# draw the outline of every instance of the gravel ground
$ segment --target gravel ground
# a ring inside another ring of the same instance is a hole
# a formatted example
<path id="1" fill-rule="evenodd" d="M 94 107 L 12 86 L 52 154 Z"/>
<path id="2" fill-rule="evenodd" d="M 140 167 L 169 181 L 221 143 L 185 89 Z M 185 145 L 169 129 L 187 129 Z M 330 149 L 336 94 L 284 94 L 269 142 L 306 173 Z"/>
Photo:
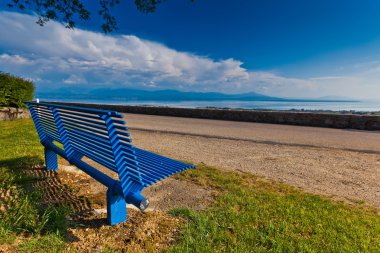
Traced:
<path id="1" fill-rule="evenodd" d="M 196 164 L 202 163 L 222 169 L 249 172 L 271 179 L 285 182 L 309 192 L 326 195 L 334 198 L 351 202 L 363 201 L 380 209 L 380 132 L 373 132 L 306 127 L 251 123 L 197 119 L 129 114 L 125 114 L 126 123 L 131 129 L 133 141 L 136 146 L 174 158 L 192 162 Z"/>

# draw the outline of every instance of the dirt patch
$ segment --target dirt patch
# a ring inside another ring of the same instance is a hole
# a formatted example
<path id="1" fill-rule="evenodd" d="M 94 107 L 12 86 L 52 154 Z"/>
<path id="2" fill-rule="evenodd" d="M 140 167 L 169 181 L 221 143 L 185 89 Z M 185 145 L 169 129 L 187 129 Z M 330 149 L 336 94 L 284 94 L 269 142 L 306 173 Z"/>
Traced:
<path id="1" fill-rule="evenodd" d="M 15 250 L 13 246 L 8 244 L 3 244 L 1 245 L 0 246 L 0 253 L 14 252 Z"/>
<path id="2" fill-rule="evenodd" d="M 10 201 L 15 200 L 19 197 L 18 196 L 16 192 L 16 188 L 14 186 L 13 188 L 7 189 L 0 188 L 0 212 L 6 211 L 9 207 Z"/>
<path id="3" fill-rule="evenodd" d="M 71 178 L 71 181 L 76 183 L 81 180 L 84 181 L 83 176 L 79 177 L 76 175 L 72 175 L 64 172 L 60 174 L 54 171 L 47 171 L 45 167 L 38 167 L 30 169 L 24 171 L 24 172 L 35 179 L 31 184 L 31 188 L 37 189 L 42 192 L 42 204 L 47 205 L 59 205 L 63 204 L 71 208 L 76 215 L 81 215 L 88 214 L 93 210 L 86 196 L 81 194 L 77 194 L 77 191 L 74 184 L 68 184 L 64 182 L 66 178 Z"/>
<path id="4" fill-rule="evenodd" d="M 151 202 L 150 208 L 154 210 L 158 210 L 165 211 L 175 208 L 188 208 L 196 210 L 200 210 L 204 209 L 212 202 L 215 192 L 210 188 L 207 189 L 193 183 L 171 178 L 169 178 L 161 182 L 160 182 L 153 186 L 143 190 L 143 195 L 148 197 Z"/>
<path id="5" fill-rule="evenodd" d="M 179 233 L 179 228 L 183 222 L 182 220 L 172 217 L 165 213 L 159 211 L 143 213 L 133 209 L 128 209 L 128 220 L 125 222 L 112 227 L 106 224 L 106 214 L 100 214 L 82 220 L 78 227 L 69 229 L 70 237 L 71 241 L 66 251 L 77 250 L 80 252 L 101 252 L 107 249 L 112 249 L 117 251 L 130 252 L 156 252 L 164 249 L 171 245 L 177 240 Z"/>

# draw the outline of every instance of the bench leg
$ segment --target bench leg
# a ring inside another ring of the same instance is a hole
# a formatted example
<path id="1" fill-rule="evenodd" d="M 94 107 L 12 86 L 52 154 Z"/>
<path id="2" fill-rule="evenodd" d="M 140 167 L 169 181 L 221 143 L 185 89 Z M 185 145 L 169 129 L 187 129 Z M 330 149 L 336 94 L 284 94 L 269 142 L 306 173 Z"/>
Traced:
<path id="1" fill-rule="evenodd" d="M 110 187 L 107 191 L 107 223 L 111 225 L 115 225 L 124 221 L 127 219 L 127 213 L 126 202 L 123 196 L 115 193 Z"/>
<path id="2" fill-rule="evenodd" d="M 58 169 L 58 161 L 57 154 L 53 151 L 46 147 L 45 148 L 45 161 L 47 170 L 52 170 L 57 171 Z"/>

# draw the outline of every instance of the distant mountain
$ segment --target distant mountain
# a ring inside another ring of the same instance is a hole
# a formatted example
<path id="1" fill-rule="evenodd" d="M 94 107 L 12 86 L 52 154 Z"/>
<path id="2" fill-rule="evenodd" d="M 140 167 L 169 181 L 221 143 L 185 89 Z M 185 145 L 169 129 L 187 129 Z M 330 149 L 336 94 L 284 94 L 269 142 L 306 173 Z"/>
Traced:
<path id="1" fill-rule="evenodd" d="M 300 102 L 356 102 L 358 101 L 347 98 L 333 96 L 323 97 L 318 99 L 294 98 L 283 98 L 268 96 L 253 92 L 237 94 L 228 94 L 216 92 L 184 92 L 176 90 L 144 90 L 127 88 L 111 89 L 95 89 L 91 90 L 77 87 L 73 87 L 69 88 L 64 88 L 42 92 L 38 91 L 36 94 L 36 98 L 45 99 L 55 99 L 59 100 L 64 99 L 101 100 L 124 102 L 151 101 L 166 102 L 195 101 L 277 101 Z"/>
<path id="2" fill-rule="evenodd" d="M 185 92 L 174 90 L 144 90 L 124 88 L 116 89 L 103 89 L 85 90 L 77 88 L 75 89 L 66 89 L 62 88 L 62 89 L 46 92 L 37 92 L 36 97 L 46 99 L 91 99 L 100 100 L 135 101 L 221 101 L 225 100 L 234 101 L 282 101 L 286 99 L 268 96 L 253 92 L 238 94 L 227 94 L 215 92 Z"/>

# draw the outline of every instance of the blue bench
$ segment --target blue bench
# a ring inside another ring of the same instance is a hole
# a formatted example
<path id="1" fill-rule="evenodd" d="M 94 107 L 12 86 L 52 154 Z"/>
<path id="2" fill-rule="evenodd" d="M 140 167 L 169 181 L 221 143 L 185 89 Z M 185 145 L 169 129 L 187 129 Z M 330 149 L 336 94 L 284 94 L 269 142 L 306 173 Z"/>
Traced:
<path id="1" fill-rule="evenodd" d="M 140 194 L 142 189 L 178 172 L 195 167 L 184 163 L 167 158 L 133 146 L 122 115 L 117 112 L 79 107 L 68 106 L 54 103 L 25 102 L 28 106 L 42 145 L 45 149 L 45 159 L 47 170 L 58 170 L 57 154 L 65 159 L 107 187 L 107 221 L 111 226 L 125 221 L 127 217 L 126 203 L 132 204 L 141 210 L 145 210 L 149 204 L 149 200 Z M 84 157 L 88 158 L 116 173 L 119 180 L 114 179 L 85 162 Z M 57 146 L 55 142 L 62 143 L 63 149 Z"/>

